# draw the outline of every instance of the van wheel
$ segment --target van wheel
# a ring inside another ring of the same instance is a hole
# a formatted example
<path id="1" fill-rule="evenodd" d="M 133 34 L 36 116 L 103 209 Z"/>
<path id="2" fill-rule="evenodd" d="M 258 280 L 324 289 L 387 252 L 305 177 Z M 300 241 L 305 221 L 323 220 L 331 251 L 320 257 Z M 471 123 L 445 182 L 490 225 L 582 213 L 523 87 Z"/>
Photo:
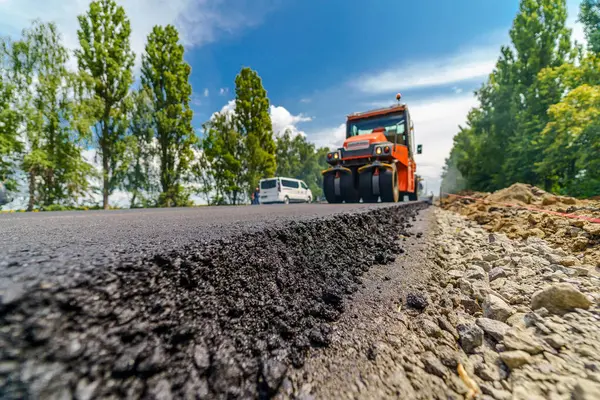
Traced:
<path id="1" fill-rule="evenodd" d="M 289 198 L 290 197 L 286 196 L 284 198 L 284 204 L 289 204 Z"/>
<path id="2" fill-rule="evenodd" d="M 307 203 L 311 203 L 312 202 L 312 198 L 309 196 L 307 199 Z"/>

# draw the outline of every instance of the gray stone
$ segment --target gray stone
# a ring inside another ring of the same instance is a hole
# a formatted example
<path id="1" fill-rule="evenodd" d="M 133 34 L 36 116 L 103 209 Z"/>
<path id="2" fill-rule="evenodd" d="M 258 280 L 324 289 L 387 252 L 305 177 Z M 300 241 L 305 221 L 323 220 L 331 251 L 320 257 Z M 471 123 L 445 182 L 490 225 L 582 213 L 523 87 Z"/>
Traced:
<path id="1" fill-rule="evenodd" d="M 7 305 L 18 302 L 20 300 L 25 296 L 26 292 L 24 284 L 16 282 L 11 284 L 5 291 L 2 295 L 1 293 L 0 304 Z"/>
<path id="2" fill-rule="evenodd" d="M 450 278 L 457 279 L 461 278 L 463 275 L 464 274 L 463 271 L 453 269 L 446 272 L 446 273 Z"/>
<path id="3" fill-rule="evenodd" d="M 426 352 L 422 358 L 422 361 L 425 367 L 425 371 L 429 373 L 444 379 L 448 376 L 448 372 L 446 368 L 442 363 L 434 354 L 430 352 Z"/>
<path id="4" fill-rule="evenodd" d="M 516 328 L 512 328 L 506 332 L 504 338 L 503 342 L 507 349 L 512 350 L 521 350 L 526 352 L 530 354 L 537 354 L 541 353 L 544 349 L 543 345 L 532 335 L 527 331 Z"/>
<path id="5" fill-rule="evenodd" d="M 574 386 L 572 393 L 572 400 L 596 400 L 600 398 L 600 384 L 594 382 L 589 380 L 583 379 L 579 379 Z"/>
<path id="6" fill-rule="evenodd" d="M 82 378 L 84 379 L 79 380 L 76 387 L 75 394 L 75 398 L 78 400 L 88 400 L 92 398 L 97 387 L 100 382 L 98 381 L 89 382 L 87 378 Z"/>
<path id="7" fill-rule="evenodd" d="M 468 313 L 473 314 L 474 314 L 481 311 L 481 306 L 473 299 L 469 297 L 465 296 L 461 296 L 460 301 L 461 304 Z"/>
<path id="8" fill-rule="evenodd" d="M 444 330 L 448 332 L 453 336 L 455 340 L 459 339 L 459 337 L 458 333 L 454 327 L 448 320 L 445 316 L 438 316 L 437 319 L 439 327 Z"/>
<path id="9" fill-rule="evenodd" d="M 197 344 L 194 348 L 194 363 L 198 369 L 201 373 L 205 372 L 210 366 L 210 357 L 208 349 L 205 344 Z"/>
<path id="10" fill-rule="evenodd" d="M 566 345 L 566 342 L 563 336 L 556 334 L 552 334 L 543 338 L 546 343 L 547 343 L 553 348 L 557 350 L 561 349 L 562 347 Z"/>
<path id="11" fill-rule="evenodd" d="M 477 325 L 487 334 L 493 338 L 497 341 L 501 341 L 506 333 L 511 327 L 506 324 L 499 321 L 487 318 L 478 318 L 476 321 Z"/>
<path id="12" fill-rule="evenodd" d="M 428 319 L 425 319 L 421 321 L 421 327 L 423 331 L 427 336 L 434 337 L 440 337 L 441 335 L 441 331 L 439 326 L 435 323 Z"/>
<path id="13" fill-rule="evenodd" d="M 514 308 L 510 306 L 503 300 L 497 296 L 492 294 L 488 294 L 483 304 L 483 313 L 484 317 L 504 322 L 515 312 Z"/>
<path id="14" fill-rule="evenodd" d="M 513 351 L 508 351 L 500 353 L 500 359 L 512 370 L 520 367 L 526 364 L 531 363 L 532 359 L 530 354 L 520 350 L 515 350 Z"/>
<path id="15" fill-rule="evenodd" d="M 501 389 L 497 389 L 488 384 L 481 384 L 480 387 L 483 394 L 486 395 L 490 396 L 492 399 L 497 400 L 512 400 L 512 394 L 508 391 Z"/>
<path id="16" fill-rule="evenodd" d="M 485 255 L 484 253 L 482 257 L 484 261 L 492 262 L 497 260 L 499 259 L 498 255 L 497 255 L 493 253 L 486 253 Z"/>
<path id="17" fill-rule="evenodd" d="M 472 261 L 471 264 L 477 266 L 481 267 L 485 272 L 489 272 L 490 271 L 492 267 L 490 263 L 491 262 L 481 260 L 479 261 Z"/>
<path id="18" fill-rule="evenodd" d="M 485 381 L 498 381 L 502 379 L 500 371 L 498 367 L 494 365 L 489 365 L 485 363 L 480 363 L 475 366 L 475 374 Z"/>
<path id="19" fill-rule="evenodd" d="M 527 326 L 526 324 L 525 317 L 526 313 L 518 312 L 510 316 L 506 321 L 506 322 L 509 326 L 523 328 L 524 330 Z"/>
<path id="20" fill-rule="evenodd" d="M 465 323 L 461 323 L 457 325 L 457 329 L 459 336 L 459 341 L 461 346 L 466 353 L 470 354 L 474 352 L 476 348 L 482 345 L 483 341 L 483 330 L 474 324 Z"/>
<path id="21" fill-rule="evenodd" d="M 484 269 L 480 267 L 475 265 L 471 265 L 469 270 L 465 271 L 464 278 L 469 281 L 487 280 L 487 274 Z"/>
<path id="22" fill-rule="evenodd" d="M 587 309 L 591 306 L 592 302 L 582 293 L 572 285 L 568 283 L 557 283 L 537 292 L 533 296 L 531 302 L 531 308 L 535 310 L 542 307 L 546 308 L 550 313 L 555 314 L 562 315 L 567 312 L 572 311 L 576 308 Z"/>
<path id="23" fill-rule="evenodd" d="M 505 278 L 507 275 L 505 270 L 501 267 L 496 267 L 489 271 L 489 281 L 492 282 L 500 278 Z"/>

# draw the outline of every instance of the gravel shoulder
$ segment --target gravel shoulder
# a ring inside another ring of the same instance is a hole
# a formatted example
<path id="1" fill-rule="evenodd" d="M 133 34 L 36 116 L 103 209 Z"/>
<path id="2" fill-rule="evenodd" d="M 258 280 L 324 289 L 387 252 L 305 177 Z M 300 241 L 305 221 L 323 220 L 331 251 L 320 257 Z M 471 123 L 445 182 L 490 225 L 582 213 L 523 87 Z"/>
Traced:
<path id="1" fill-rule="evenodd" d="M 406 316 L 401 312 L 403 300 L 408 292 L 424 290 L 424 284 L 431 276 L 431 261 L 427 257 L 430 227 L 435 223 L 432 209 L 420 213 L 410 230 L 409 235 L 397 238 L 405 251 L 397 256 L 393 263 L 373 266 L 361 279 L 360 287 L 348 303 L 346 310 L 339 320 L 332 324 L 332 341 L 328 348 L 310 350 L 303 368 L 292 371 L 284 383 L 277 399 L 298 398 L 390 398 L 409 398 L 415 394 L 402 366 L 402 356 L 408 332 Z"/>
<path id="2" fill-rule="evenodd" d="M 356 398 L 530 400 L 553 399 L 600 399 L 600 281 L 596 270 L 579 259 L 535 236 L 514 240 L 501 233 L 491 233 L 465 217 L 438 208 L 425 212 L 417 227 L 427 225 L 425 241 L 414 245 L 392 265 L 375 267 L 365 275 L 366 281 L 349 304 L 347 312 L 333 326 L 334 333 L 331 346 L 323 351 L 312 350 L 303 369 L 294 371 L 286 381 L 278 398 Z"/>

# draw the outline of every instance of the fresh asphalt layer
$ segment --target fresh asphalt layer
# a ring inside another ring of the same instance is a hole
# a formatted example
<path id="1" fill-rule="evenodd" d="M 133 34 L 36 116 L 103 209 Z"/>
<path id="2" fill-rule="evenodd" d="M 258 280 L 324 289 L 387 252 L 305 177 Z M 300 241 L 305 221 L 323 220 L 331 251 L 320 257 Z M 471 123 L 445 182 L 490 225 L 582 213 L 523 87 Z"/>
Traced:
<path id="1" fill-rule="evenodd" d="M 197 398 L 201 399 L 270 398 L 277 394 L 289 369 L 303 366 L 309 349 L 330 346 L 333 322 L 339 318 L 359 288 L 367 285 L 360 276 L 375 266 L 392 263 L 410 251 L 407 238 L 421 239 L 417 220 L 428 204 L 418 203 L 386 204 L 256 206 L 5 215 L 0 220 L 1 241 L 0 272 L 0 398 Z"/>
<path id="2" fill-rule="evenodd" d="M 28 213 L 0 214 L 0 293 L 4 292 L 15 283 L 27 286 L 44 281 L 69 279 L 70 275 L 84 273 L 87 268 L 96 268 L 124 257 L 131 258 L 144 257 L 194 244 L 201 244 L 231 236 L 260 234 L 261 229 L 279 226 L 291 221 L 303 221 L 331 216 L 341 213 L 363 212 L 374 208 L 389 207 L 390 203 L 361 204 L 304 204 L 176 208 Z"/>

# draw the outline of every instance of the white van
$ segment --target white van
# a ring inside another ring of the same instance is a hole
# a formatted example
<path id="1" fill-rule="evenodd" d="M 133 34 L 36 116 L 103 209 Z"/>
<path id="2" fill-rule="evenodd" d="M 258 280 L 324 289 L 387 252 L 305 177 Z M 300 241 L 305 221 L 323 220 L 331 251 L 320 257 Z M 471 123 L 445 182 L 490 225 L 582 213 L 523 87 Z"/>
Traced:
<path id="1" fill-rule="evenodd" d="M 282 203 L 287 204 L 297 202 L 303 202 L 310 203 L 313 198 L 312 192 L 304 182 L 297 179 L 282 177 L 274 177 L 276 178 L 261 179 L 259 183 L 259 198 L 261 204 Z"/>

